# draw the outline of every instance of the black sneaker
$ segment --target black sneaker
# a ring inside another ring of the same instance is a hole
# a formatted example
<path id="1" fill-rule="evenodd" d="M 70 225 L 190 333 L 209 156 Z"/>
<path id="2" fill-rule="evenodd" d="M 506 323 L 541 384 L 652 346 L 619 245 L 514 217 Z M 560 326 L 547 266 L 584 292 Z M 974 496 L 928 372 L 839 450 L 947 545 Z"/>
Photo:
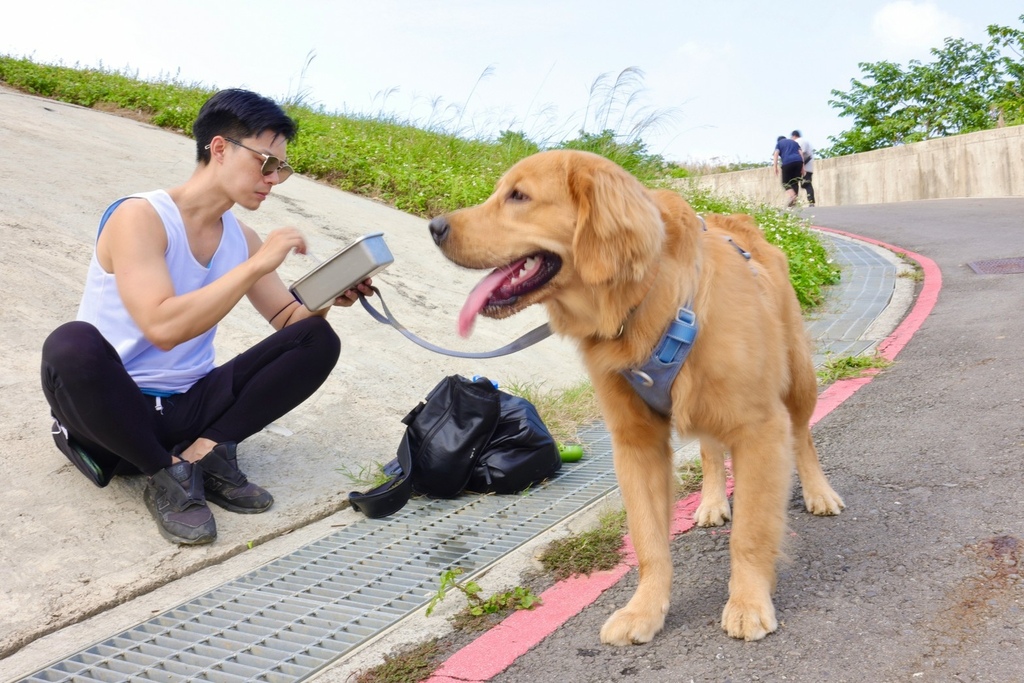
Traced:
<path id="1" fill-rule="evenodd" d="M 236 442 L 224 442 L 217 445 L 199 461 L 203 474 L 203 481 L 207 499 L 230 511 L 246 514 L 262 513 L 273 505 L 273 496 L 261 487 L 249 481 L 237 466 Z"/>
<path id="2" fill-rule="evenodd" d="M 91 457 L 69 433 L 55 417 L 51 429 L 51 434 L 59 450 L 75 465 L 77 469 L 99 487 L 105 487 L 110 481 L 114 472 L 113 468 L 103 466 Z"/>
<path id="3" fill-rule="evenodd" d="M 191 545 L 210 543 L 216 538 L 216 524 L 212 514 L 205 501 L 200 466 L 186 461 L 181 461 L 161 470 L 150 478 L 144 490 L 144 501 L 158 523 L 159 530 L 164 537 L 173 542 Z"/>

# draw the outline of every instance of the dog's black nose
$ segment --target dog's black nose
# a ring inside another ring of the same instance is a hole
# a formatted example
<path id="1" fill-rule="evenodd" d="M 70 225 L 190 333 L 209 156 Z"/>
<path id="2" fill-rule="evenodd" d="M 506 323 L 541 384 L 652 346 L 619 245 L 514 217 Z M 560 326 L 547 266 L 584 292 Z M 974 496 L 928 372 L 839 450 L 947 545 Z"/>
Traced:
<path id="1" fill-rule="evenodd" d="M 446 239 L 450 231 L 450 224 L 445 216 L 436 216 L 429 222 L 429 228 L 432 238 L 436 245 L 440 246 L 442 242 Z"/>

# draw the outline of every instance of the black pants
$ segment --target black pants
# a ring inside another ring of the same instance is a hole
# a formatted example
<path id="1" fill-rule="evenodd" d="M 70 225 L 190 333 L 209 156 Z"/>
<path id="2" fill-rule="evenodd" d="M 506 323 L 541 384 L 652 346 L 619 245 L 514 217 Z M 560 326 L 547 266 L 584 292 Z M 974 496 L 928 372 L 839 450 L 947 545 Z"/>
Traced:
<path id="1" fill-rule="evenodd" d="M 177 446 L 186 447 L 200 437 L 219 442 L 244 440 L 304 401 L 324 382 L 339 358 L 341 341 L 325 319 L 315 316 L 282 329 L 213 371 L 184 393 L 158 400 L 143 394 L 126 371 L 115 349 L 92 324 L 79 321 L 66 323 L 52 332 L 43 345 L 41 373 L 42 387 L 53 414 L 72 436 L 103 468 L 122 474 L 141 472 L 150 476 L 171 464 L 170 451 Z"/>
<path id="2" fill-rule="evenodd" d="M 815 204 L 814 193 L 812 182 L 812 172 L 806 172 L 803 177 L 801 184 L 807 195 L 807 200 L 809 204 Z"/>
<path id="3" fill-rule="evenodd" d="M 803 164 L 801 160 L 781 165 L 781 174 L 782 186 L 787 190 L 791 190 L 795 193 L 798 193 L 798 185 Z"/>

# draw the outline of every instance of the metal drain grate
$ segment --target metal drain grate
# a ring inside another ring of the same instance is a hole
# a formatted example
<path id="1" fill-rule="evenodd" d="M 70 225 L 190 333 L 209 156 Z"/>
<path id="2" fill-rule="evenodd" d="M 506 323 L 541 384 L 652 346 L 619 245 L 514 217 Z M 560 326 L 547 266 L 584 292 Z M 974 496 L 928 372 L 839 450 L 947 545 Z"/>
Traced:
<path id="1" fill-rule="evenodd" d="M 565 465 L 558 475 L 525 495 L 464 496 L 454 500 L 413 499 L 400 512 L 385 519 L 363 519 L 173 609 L 30 675 L 22 681 L 208 681 L 231 683 L 254 681 L 281 683 L 302 680 L 427 603 L 436 590 L 441 571 L 458 566 L 469 576 L 616 488 L 609 436 L 601 424 L 581 434 L 589 457 L 573 465 Z"/>
<path id="2" fill-rule="evenodd" d="M 968 265 L 976 274 L 1013 274 L 1024 273 L 1024 257 L 1017 257 L 1013 258 L 1008 258 L 969 262 Z"/>

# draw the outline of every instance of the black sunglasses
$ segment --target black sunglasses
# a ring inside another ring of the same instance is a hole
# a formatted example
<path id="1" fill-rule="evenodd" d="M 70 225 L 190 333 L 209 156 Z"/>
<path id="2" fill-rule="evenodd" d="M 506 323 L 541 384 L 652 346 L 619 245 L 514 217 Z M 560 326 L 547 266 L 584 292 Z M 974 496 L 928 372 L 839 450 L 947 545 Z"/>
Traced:
<path id="1" fill-rule="evenodd" d="M 277 172 L 278 176 L 278 183 L 282 183 L 292 174 L 294 169 L 285 161 L 273 156 L 247 146 L 237 140 L 227 137 L 223 138 L 229 142 L 252 152 L 260 156 L 264 159 L 261 169 L 262 175 L 267 176 Z"/>

